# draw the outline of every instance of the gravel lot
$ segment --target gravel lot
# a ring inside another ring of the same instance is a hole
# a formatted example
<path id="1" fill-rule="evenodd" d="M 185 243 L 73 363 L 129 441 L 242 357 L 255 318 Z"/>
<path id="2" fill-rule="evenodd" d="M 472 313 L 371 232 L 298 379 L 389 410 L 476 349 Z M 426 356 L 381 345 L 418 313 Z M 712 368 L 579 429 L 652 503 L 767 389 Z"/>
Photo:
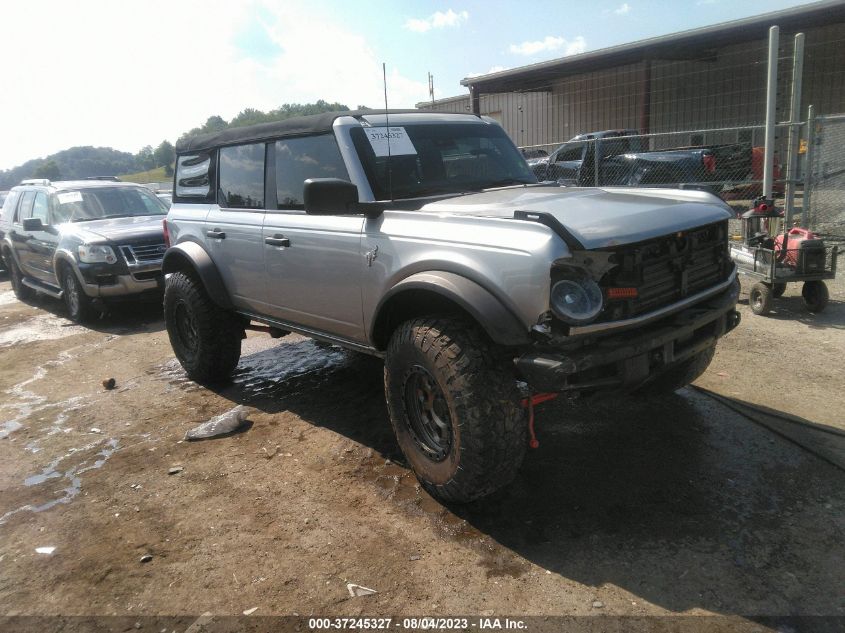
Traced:
<path id="1" fill-rule="evenodd" d="M 166 615 L 237 614 L 257 606 L 255 614 L 614 615 L 845 616 L 845 461 L 836 461 L 845 451 L 845 373 L 845 286 L 834 284 L 829 310 L 816 316 L 803 312 L 799 291 L 790 288 L 772 317 L 756 317 L 742 304 L 743 324 L 723 341 L 713 365 L 697 384 L 727 400 L 690 388 L 663 400 L 559 400 L 539 407 L 537 426 L 541 447 L 530 452 L 516 484 L 489 499 L 466 507 L 446 508 L 422 492 L 403 463 L 387 423 L 379 362 L 292 336 L 279 340 L 251 333 L 233 384 L 215 393 L 187 380 L 172 355 L 157 306 L 122 308 L 87 328 L 66 322 L 60 304 L 44 298 L 29 306 L 15 301 L 6 280 L 0 293 L 0 615 Z M 249 430 L 229 437 L 196 443 L 180 442 L 188 429 L 238 404 L 254 407 Z M 747 402 L 796 416 L 776 433 L 737 411 Z M 375 589 L 379 593 L 350 599 L 347 582 Z M 113 376 L 118 388 L 107 392 L 100 383 Z"/>

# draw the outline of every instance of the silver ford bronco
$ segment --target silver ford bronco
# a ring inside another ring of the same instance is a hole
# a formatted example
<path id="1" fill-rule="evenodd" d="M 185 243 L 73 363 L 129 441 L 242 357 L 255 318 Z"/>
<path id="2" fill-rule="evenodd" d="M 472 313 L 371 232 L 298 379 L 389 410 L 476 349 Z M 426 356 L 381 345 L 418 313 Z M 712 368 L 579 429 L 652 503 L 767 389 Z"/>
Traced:
<path id="1" fill-rule="evenodd" d="M 442 500 L 463 502 L 482 497 L 510 482 L 521 465 L 529 436 L 525 403 L 535 393 L 668 393 L 689 383 L 708 368 L 717 340 L 738 325 L 736 272 L 728 253 L 727 205 L 709 193 L 690 190 L 562 187 L 556 183 L 538 183 L 519 151 L 495 120 L 471 115 L 366 111 L 323 114 L 192 137 L 178 144 L 172 205 L 164 226 L 169 247 L 164 257 L 166 325 L 174 352 L 190 378 L 205 384 L 226 380 L 238 363 L 244 330 L 256 321 L 278 336 L 293 332 L 383 358 L 385 391 L 391 422 L 405 457 L 426 489 Z"/>

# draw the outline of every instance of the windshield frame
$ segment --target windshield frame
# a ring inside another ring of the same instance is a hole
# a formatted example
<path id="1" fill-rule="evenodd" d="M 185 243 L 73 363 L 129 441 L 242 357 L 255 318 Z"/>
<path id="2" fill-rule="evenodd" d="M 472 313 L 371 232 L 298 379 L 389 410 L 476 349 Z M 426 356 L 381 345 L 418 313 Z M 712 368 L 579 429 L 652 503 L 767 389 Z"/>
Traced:
<path id="1" fill-rule="evenodd" d="M 367 127 L 354 127 L 349 130 L 354 152 L 361 166 L 375 201 L 390 201 L 461 195 L 488 189 L 536 184 L 538 181 L 522 155 L 503 129 L 498 125 L 473 121 L 454 123 L 420 121 L 411 123 L 405 122 L 389 126 L 404 128 L 417 153 L 412 155 L 390 155 L 391 179 L 387 180 L 387 156 L 377 156 L 366 136 Z M 482 155 L 494 160 L 486 166 L 495 173 L 480 177 L 458 173 L 448 174 L 449 162 L 459 172 L 458 162 L 466 163 L 462 166 L 472 168 L 474 160 L 480 160 Z M 423 160 L 435 160 L 434 167 L 442 170 L 443 178 L 427 177 Z M 410 169 L 417 179 L 403 182 L 395 176 L 403 169 Z M 459 148 L 475 142 L 480 146 L 470 153 L 458 151 L 447 154 L 446 150 Z M 470 154 L 475 155 L 475 159 L 469 158 Z"/>

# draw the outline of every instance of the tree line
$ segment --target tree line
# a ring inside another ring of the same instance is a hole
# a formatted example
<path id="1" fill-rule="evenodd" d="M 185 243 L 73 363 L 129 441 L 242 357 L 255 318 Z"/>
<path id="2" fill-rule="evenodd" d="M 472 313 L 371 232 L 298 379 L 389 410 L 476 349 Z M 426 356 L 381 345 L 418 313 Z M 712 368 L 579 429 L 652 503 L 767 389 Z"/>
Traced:
<path id="1" fill-rule="evenodd" d="M 0 189 L 5 190 L 28 178 L 46 178 L 52 181 L 107 176 L 118 176 L 163 167 L 168 176 L 172 175 L 173 163 L 175 159 L 175 147 L 165 139 L 155 147 L 147 145 L 134 154 L 107 147 L 80 146 L 67 149 L 43 158 L 34 159 L 8 170 L 0 170 Z M 323 100 L 308 104 L 287 103 L 266 112 L 252 108 L 246 108 L 228 121 L 217 115 L 209 117 L 204 124 L 181 134 L 180 140 L 199 134 L 219 131 L 229 128 L 281 120 L 294 117 L 327 112 L 349 110 L 347 106 L 338 102 L 330 103 Z M 357 109 L 368 109 L 362 105 Z"/>

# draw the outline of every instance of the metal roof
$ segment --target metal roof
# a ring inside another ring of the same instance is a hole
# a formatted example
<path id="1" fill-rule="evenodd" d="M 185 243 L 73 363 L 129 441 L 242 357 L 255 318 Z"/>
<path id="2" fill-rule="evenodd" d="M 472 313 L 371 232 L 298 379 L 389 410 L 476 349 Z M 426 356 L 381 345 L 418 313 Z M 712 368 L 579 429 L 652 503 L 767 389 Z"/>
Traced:
<path id="1" fill-rule="evenodd" d="M 648 59 L 692 59 L 712 51 L 718 47 L 749 40 L 764 39 L 770 26 L 776 25 L 786 30 L 800 29 L 838 22 L 845 20 L 845 0 L 825 0 L 782 10 L 606 48 L 479 76 L 467 77 L 460 81 L 461 85 L 474 88 L 478 91 L 488 93 L 538 88 L 552 80 L 568 75 L 599 70 L 610 67 L 634 63 Z"/>

